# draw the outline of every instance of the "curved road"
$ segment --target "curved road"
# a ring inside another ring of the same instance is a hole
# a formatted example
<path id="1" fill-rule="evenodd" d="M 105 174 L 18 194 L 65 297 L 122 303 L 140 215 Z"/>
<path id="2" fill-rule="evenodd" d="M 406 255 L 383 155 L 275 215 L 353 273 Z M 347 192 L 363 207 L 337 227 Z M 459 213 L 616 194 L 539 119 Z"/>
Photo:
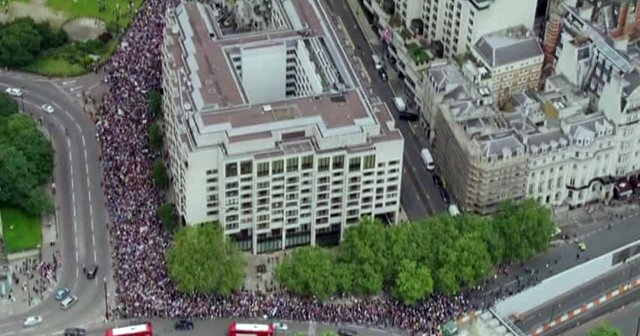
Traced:
<path id="1" fill-rule="evenodd" d="M 0 75 L 0 89 L 5 90 L 7 86 L 23 88 L 23 98 L 17 98 L 18 105 L 23 104 L 25 112 L 39 120 L 42 128 L 49 134 L 55 150 L 55 161 L 54 178 L 56 189 L 55 199 L 59 238 L 57 245 L 61 253 L 61 274 L 58 279 L 58 287 L 67 287 L 79 298 L 78 302 L 67 311 L 60 310 L 53 296 L 49 296 L 39 305 L 29 310 L 12 315 L 0 317 L 0 336 L 19 335 L 54 335 L 75 324 L 85 324 L 100 320 L 105 314 L 103 278 L 110 279 L 110 254 L 103 194 L 101 186 L 101 169 L 94 125 L 67 93 L 52 82 L 42 78 L 29 75 L 3 71 Z M 22 319 L 30 315 L 42 315 L 43 323 L 35 327 L 23 328 L 21 324 Z M 82 271 L 82 264 L 90 265 L 95 263 L 100 266 L 95 280 L 87 280 Z M 40 109 L 41 104 L 51 104 L 55 109 L 55 113 L 49 114 Z"/>

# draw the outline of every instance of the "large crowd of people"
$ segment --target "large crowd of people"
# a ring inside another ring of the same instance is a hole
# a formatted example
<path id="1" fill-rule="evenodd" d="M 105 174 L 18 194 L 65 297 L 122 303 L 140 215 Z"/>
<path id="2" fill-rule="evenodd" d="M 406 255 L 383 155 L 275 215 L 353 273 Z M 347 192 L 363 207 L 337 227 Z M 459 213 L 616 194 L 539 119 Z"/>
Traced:
<path id="1" fill-rule="evenodd" d="M 103 183 L 111 222 L 109 228 L 112 240 L 117 302 L 117 312 L 120 317 L 173 317 L 177 316 L 249 318 L 267 316 L 280 319 L 307 320 L 335 323 L 353 323 L 372 326 L 397 328 L 410 332 L 422 332 L 432 335 L 437 334 L 440 325 L 470 309 L 469 300 L 462 295 L 451 297 L 435 295 L 415 306 L 407 306 L 390 299 L 353 300 L 349 303 L 324 303 L 287 295 L 266 294 L 242 291 L 226 298 L 209 295 L 181 295 L 169 279 L 164 260 L 164 252 L 171 240 L 161 227 L 156 211 L 161 199 L 154 185 L 151 170 L 154 155 L 148 146 L 147 131 L 152 120 L 148 110 L 148 93 L 161 87 L 161 51 L 163 20 L 165 8 L 176 4 L 166 0 L 147 0 L 139 11 L 111 61 L 105 67 L 105 80 L 110 90 L 102 98 L 101 110 L 97 117 L 98 138 L 101 148 L 101 158 L 104 169 Z"/>

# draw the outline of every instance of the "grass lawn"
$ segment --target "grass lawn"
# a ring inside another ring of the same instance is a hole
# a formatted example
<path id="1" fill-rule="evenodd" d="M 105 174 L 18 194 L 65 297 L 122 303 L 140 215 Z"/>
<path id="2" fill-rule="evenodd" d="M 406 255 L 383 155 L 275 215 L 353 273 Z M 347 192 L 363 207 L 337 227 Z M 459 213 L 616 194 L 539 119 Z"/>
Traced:
<path id="1" fill-rule="evenodd" d="M 24 68 L 23 70 L 48 76 L 76 76 L 81 75 L 87 72 L 83 65 L 71 63 L 65 59 L 50 57 L 40 59 Z"/>
<path id="2" fill-rule="evenodd" d="M 129 9 L 129 0 L 47 0 L 45 5 L 49 8 L 67 13 L 71 17 L 96 17 L 101 19 L 106 23 L 112 23 L 116 22 L 117 10 L 120 15 L 119 26 L 127 26 L 135 13 L 135 8 L 139 8 L 143 0 L 133 0 L 134 9 Z M 100 11 L 100 4 L 104 4 L 105 10 Z"/>
<path id="3" fill-rule="evenodd" d="M 19 252 L 31 249 L 38 248 L 42 242 L 42 238 L 41 219 L 37 217 L 30 217 L 18 210 L 6 207 L 2 207 L 0 210 L 0 215 L 2 218 L 2 226 L 6 251 L 9 253 Z"/>

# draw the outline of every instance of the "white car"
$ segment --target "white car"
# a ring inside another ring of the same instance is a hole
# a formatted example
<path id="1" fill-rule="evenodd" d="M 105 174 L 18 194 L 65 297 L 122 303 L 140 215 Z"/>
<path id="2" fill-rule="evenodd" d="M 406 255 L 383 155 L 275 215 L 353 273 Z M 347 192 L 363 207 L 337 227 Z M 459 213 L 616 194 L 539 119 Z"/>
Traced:
<path id="1" fill-rule="evenodd" d="M 70 295 L 61 301 L 60 306 L 61 309 L 65 310 L 69 308 L 76 303 L 78 299 L 77 297 L 73 295 Z"/>
<path id="2" fill-rule="evenodd" d="M 274 328 L 279 331 L 284 331 L 288 330 L 288 326 L 285 324 L 281 322 L 274 322 L 273 325 Z"/>
<path id="3" fill-rule="evenodd" d="M 8 94 L 15 97 L 21 97 L 23 94 L 22 90 L 17 88 L 8 88 L 4 91 Z"/>
<path id="4" fill-rule="evenodd" d="M 46 104 L 43 104 L 41 107 L 42 110 L 48 113 L 50 113 L 50 114 L 54 112 L 54 108 L 50 105 Z"/>
<path id="5" fill-rule="evenodd" d="M 23 326 L 27 327 L 29 326 L 33 326 L 41 323 L 42 321 L 42 317 L 40 316 L 28 316 L 23 322 Z"/>

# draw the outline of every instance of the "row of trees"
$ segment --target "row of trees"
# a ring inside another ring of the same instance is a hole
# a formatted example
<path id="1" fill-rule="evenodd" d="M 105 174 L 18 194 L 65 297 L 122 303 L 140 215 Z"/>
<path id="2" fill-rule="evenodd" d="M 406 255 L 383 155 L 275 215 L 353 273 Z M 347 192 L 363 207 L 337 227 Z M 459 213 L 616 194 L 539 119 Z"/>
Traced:
<path id="1" fill-rule="evenodd" d="M 424 220 L 388 227 L 376 220 L 365 219 L 358 225 L 347 229 L 343 242 L 336 253 L 317 247 L 305 247 L 295 250 L 276 268 L 276 279 L 291 291 L 300 295 L 311 295 L 324 299 L 339 293 L 352 293 L 358 295 L 374 295 L 386 290 L 409 305 L 434 292 L 457 293 L 462 286 L 470 286 L 489 275 L 495 264 L 519 260 L 526 261 L 534 255 L 547 249 L 554 226 L 548 210 L 533 200 L 526 200 L 519 203 L 508 202 L 491 218 L 468 214 L 452 217 L 445 215 Z"/>
<path id="2" fill-rule="evenodd" d="M 26 17 L 16 19 L 11 22 L 0 25 L 0 67 L 6 67 L 19 68 L 33 63 L 43 52 L 62 46 L 69 41 L 67 33 L 62 29 L 53 29 L 47 22 L 40 22 L 36 23 L 33 19 Z"/>
<path id="3" fill-rule="evenodd" d="M 622 331 L 618 328 L 613 327 L 608 324 L 602 324 L 597 327 L 593 329 L 588 332 L 587 336 L 623 336 L 623 335 Z"/>
<path id="4" fill-rule="evenodd" d="M 47 183 L 53 171 L 54 163 L 54 153 L 50 142 L 39 130 L 35 121 L 28 116 L 18 113 L 18 105 L 13 99 L 4 93 L 0 93 L 0 203 L 19 208 L 32 215 L 37 215 L 43 212 L 49 212 L 53 210 L 53 204 L 44 187 Z M 0 31 L 0 39 L 4 38 Z"/>

